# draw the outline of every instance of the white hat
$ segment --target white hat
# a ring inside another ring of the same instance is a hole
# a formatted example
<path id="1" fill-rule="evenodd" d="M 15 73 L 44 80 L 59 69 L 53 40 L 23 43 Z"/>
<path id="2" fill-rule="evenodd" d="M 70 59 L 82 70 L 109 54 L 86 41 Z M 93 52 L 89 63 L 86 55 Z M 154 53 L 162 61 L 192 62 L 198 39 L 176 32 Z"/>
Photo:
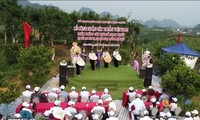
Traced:
<path id="1" fill-rule="evenodd" d="M 55 106 L 60 106 L 61 101 L 57 100 L 55 100 L 54 103 Z"/>
<path id="2" fill-rule="evenodd" d="M 108 101 L 112 101 L 112 99 L 113 98 L 109 97 L 105 100 Z"/>
<path id="3" fill-rule="evenodd" d="M 195 110 L 191 111 L 191 113 L 197 115 L 198 114 L 198 110 Z"/>
<path id="4" fill-rule="evenodd" d="M 150 54 L 150 51 L 149 52 L 148 50 L 144 52 L 148 55 Z"/>
<path id="5" fill-rule="evenodd" d="M 106 87 L 104 90 L 104 93 L 108 93 L 109 91 Z"/>
<path id="6" fill-rule="evenodd" d="M 50 110 L 46 110 L 44 113 L 44 116 L 48 117 L 51 113 L 51 111 Z"/>
<path id="7" fill-rule="evenodd" d="M 74 116 L 78 119 L 82 119 L 83 115 L 82 117 L 82 113 L 81 115 L 80 113 Z"/>
<path id="8" fill-rule="evenodd" d="M 142 89 L 142 92 L 146 92 L 146 89 Z"/>
<path id="9" fill-rule="evenodd" d="M 166 115 L 168 118 L 172 116 L 170 112 L 167 112 Z"/>
<path id="10" fill-rule="evenodd" d="M 38 92 L 40 89 L 40 87 L 35 87 L 34 90 L 36 92 Z"/>
<path id="11" fill-rule="evenodd" d="M 71 87 L 71 90 L 75 90 L 76 89 L 73 85 L 73 87 Z"/>
<path id="12" fill-rule="evenodd" d="M 95 114 L 92 116 L 93 120 L 98 120 L 99 117 L 98 114 Z"/>
<path id="13" fill-rule="evenodd" d="M 136 94 L 136 97 L 139 98 L 142 96 L 140 94 Z"/>
<path id="14" fill-rule="evenodd" d="M 32 87 L 30 85 L 25 85 L 27 86 L 24 88 L 29 89 Z"/>
<path id="15" fill-rule="evenodd" d="M 24 102 L 23 101 L 22 106 L 27 107 L 31 106 L 26 102 Z"/>
<path id="16" fill-rule="evenodd" d="M 92 90 L 92 94 L 95 94 L 97 92 L 94 90 Z"/>
<path id="17" fill-rule="evenodd" d="M 151 102 L 155 103 L 156 101 L 157 100 L 153 97 L 152 99 L 151 97 Z"/>
<path id="18" fill-rule="evenodd" d="M 110 116 L 114 116 L 115 112 L 113 111 L 109 111 L 108 114 Z"/>
<path id="19" fill-rule="evenodd" d="M 178 98 L 174 97 L 171 99 L 175 102 L 177 102 L 177 99 Z"/>
<path id="20" fill-rule="evenodd" d="M 144 115 L 149 115 L 149 112 L 146 110 L 144 110 Z"/>
<path id="21" fill-rule="evenodd" d="M 65 114 L 68 116 L 72 116 L 72 115 L 69 111 L 65 111 Z"/>
<path id="22" fill-rule="evenodd" d="M 61 108 L 60 107 L 56 107 L 53 111 L 53 116 L 58 119 L 63 119 L 65 115 L 65 111 Z"/>
<path id="23" fill-rule="evenodd" d="M 100 100 L 99 98 L 98 103 L 103 104 L 103 100 L 101 98 Z"/>
<path id="24" fill-rule="evenodd" d="M 71 101 L 69 101 L 68 104 L 70 106 L 75 104 L 75 102 Z"/>
<path id="25" fill-rule="evenodd" d="M 14 118 L 20 118 L 22 116 L 18 113 L 17 112 L 14 116 Z"/>
<path id="26" fill-rule="evenodd" d="M 151 86 L 149 86 L 149 89 L 153 89 L 153 87 Z"/>
<path id="27" fill-rule="evenodd" d="M 56 92 L 57 90 L 54 86 L 52 89 L 52 92 Z"/>
<path id="28" fill-rule="evenodd" d="M 83 85 L 82 90 L 86 90 L 86 87 L 84 86 Z"/>
<path id="29" fill-rule="evenodd" d="M 188 111 L 185 113 L 185 117 L 186 116 L 190 117 L 191 115 L 192 114 Z"/>
<path id="30" fill-rule="evenodd" d="M 60 87 L 61 90 L 64 90 L 65 88 L 64 84 L 63 86 L 62 84 Z"/>
<path id="31" fill-rule="evenodd" d="M 135 89 L 133 87 L 129 87 L 129 91 L 130 89 L 131 91 Z"/>

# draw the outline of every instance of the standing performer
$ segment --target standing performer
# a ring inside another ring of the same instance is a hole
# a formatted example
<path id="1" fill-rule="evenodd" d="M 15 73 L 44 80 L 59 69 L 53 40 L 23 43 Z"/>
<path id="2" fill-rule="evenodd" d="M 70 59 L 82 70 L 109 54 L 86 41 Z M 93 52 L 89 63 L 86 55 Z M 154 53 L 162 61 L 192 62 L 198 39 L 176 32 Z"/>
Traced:
<path id="1" fill-rule="evenodd" d="M 80 76 L 81 72 L 80 71 L 80 67 L 84 66 L 85 64 L 84 60 L 80 57 L 79 53 L 76 53 L 76 54 L 73 59 L 73 63 L 76 67 L 76 74 Z"/>
<path id="2" fill-rule="evenodd" d="M 102 54 L 102 50 L 100 49 L 98 49 L 96 54 L 97 58 L 97 60 L 96 67 L 100 69 L 101 69 L 101 62 Z"/>
<path id="3" fill-rule="evenodd" d="M 81 56 L 85 63 L 86 63 L 87 54 L 85 50 L 85 49 L 84 47 L 81 55 Z M 83 65 L 82 70 L 84 70 L 84 66 Z"/>
<path id="4" fill-rule="evenodd" d="M 97 59 L 97 57 L 93 50 L 93 48 L 89 54 L 90 62 L 92 71 L 93 70 L 95 70 L 95 62 Z"/>
<path id="5" fill-rule="evenodd" d="M 105 49 L 103 53 L 104 65 L 104 67 L 108 69 L 109 66 L 108 66 L 112 59 L 111 58 L 109 52 Z"/>
<path id="6" fill-rule="evenodd" d="M 115 67 L 118 67 L 118 61 L 121 61 L 121 57 L 119 53 L 118 49 L 117 47 L 115 51 L 113 51 L 114 63 Z"/>
<path id="7" fill-rule="evenodd" d="M 139 63 L 136 59 L 136 57 L 134 57 L 133 61 L 132 65 L 133 63 L 133 67 L 135 71 L 139 74 Z"/>

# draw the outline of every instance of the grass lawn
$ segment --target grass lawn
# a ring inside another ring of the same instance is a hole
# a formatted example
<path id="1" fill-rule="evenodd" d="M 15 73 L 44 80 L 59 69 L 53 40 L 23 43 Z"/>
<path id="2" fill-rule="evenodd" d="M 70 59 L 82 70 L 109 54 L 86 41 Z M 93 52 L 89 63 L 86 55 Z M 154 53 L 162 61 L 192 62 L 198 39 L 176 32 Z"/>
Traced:
<path id="1" fill-rule="evenodd" d="M 102 67 L 102 70 L 96 69 L 93 71 L 90 69 L 90 65 L 86 65 L 84 71 L 81 71 L 81 76 L 77 76 L 76 73 L 74 78 L 68 78 L 69 82 L 68 86 L 67 91 L 70 91 L 71 86 L 75 86 L 78 92 L 79 91 L 80 91 L 82 86 L 86 86 L 88 91 L 90 91 L 93 89 L 100 91 L 98 88 L 99 85 L 102 89 L 108 87 L 106 88 L 112 87 L 113 83 L 115 86 L 116 84 L 115 89 L 110 89 L 110 92 L 114 100 L 115 99 L 122 99 L 122 95 L 123 91 L 128 89 L 131 85 L 132 86 L 136 89 L 141 89 L 143 85 L 143 80 L 142 80 L 138 78 L 138 74 L 133 70 L 132 66 L 122 65 L 121 65 L 117 68 L 110 64 L 108 69 Z"/>

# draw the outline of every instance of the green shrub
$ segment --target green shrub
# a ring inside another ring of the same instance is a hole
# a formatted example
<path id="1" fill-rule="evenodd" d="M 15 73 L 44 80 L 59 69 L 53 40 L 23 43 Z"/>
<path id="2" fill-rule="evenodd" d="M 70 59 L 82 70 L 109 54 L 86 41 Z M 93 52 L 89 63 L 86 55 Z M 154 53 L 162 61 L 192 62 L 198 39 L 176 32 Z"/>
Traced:
<path id="1" fill-rule="evenodd" d="M 131 58 L 130 52 L 128 50 L 124 49 L 120 49 L 119 52 L 122 58 L 121 64 L 128 64 L 130 62 Z"/>
<path id="2" fill-rule="evenodd" d="M 38 85 L 37 86 L 44 84 L 46 82 L 48 74 L 49 74 L 49 70 L 51 66 L 51 58 L 52 54 L 51 50 L 50 50 L 43 46 L 32 46 L 27 49 L 24 48 L 20 50 L 20 54 L 19 61 L 20 70 L 21 78 L 24 84 Z"/>
<path id="3" fill-rule="evenodd" d="M 18 62 L 17 58 L 19 58 L 20 51 L 19 53 L 20 47 L 18 45 L 14 44 L 6 44 L 4 47 L 4 54 L 6 58 L 9 65 L 13 64 L 17 64 Z"/>

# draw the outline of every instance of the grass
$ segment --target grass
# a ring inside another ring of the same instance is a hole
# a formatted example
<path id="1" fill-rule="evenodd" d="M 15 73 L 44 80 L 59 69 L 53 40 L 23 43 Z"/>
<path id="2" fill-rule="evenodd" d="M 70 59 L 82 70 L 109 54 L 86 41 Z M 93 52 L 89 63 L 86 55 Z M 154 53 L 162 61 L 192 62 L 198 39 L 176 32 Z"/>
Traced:
<path id="1" fill-rule="evenodd" d="M 109 69 L 103 68 L 102 66 L 102 70 L 96 69 L 93 71 L 91 70 L 89 65 L 86 65 L 84 71 L 81 71 L 81 76 L 74 75 L 76 76 L 73 78 L 68 78 L 69 81 L 67 91 L 70 91 L 71 86 L 75 86 L 78 92 L 79 91 L 80 91 L 82 86 L 86 86 L 88 91 L 90 91 L 93 89 L 97 90 L 97 85 L 100 84 L 101 84 L 101 86 L 105 84 L 104 88 L 108 87 L 108 88 L 110 87 L 109 84 L 116 84 L 116 90 L 110 90 L 111 96 L 112 94 L 113 99 L 122 99 L 122 95 L 123 91 L 128 89 L 131 85 L 132 86 L 136 89 L 141 89 L 143 85 L 143 80 L 142 80 L 138 78 L 138 74 L 133 70 L 132 66 L 122 65 L 121 65 L 117 68 L 116 69 L 113 65 L 109 65 Z"/>

